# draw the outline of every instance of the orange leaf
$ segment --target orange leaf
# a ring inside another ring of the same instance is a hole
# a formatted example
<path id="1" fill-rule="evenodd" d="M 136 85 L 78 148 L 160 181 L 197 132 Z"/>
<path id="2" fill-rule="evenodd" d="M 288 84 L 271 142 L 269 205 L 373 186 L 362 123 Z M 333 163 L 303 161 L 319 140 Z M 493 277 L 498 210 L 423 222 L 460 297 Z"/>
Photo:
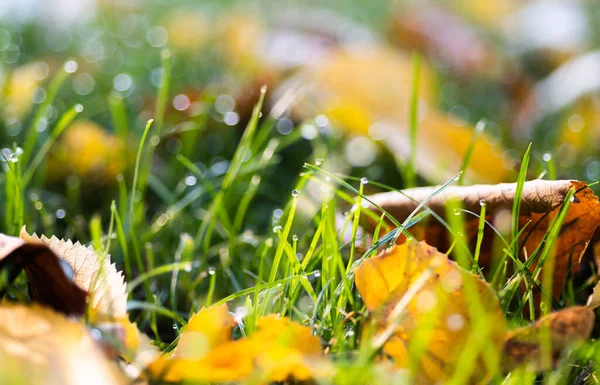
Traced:
<path id="1" fill-rule="evenodd" d="M 520 224 L 521 228 L 530 221 L 520 240 L 521 250 L 531 255 L 543 239 L 570 189 L 575 189 L 575 198 L 571 203 L 558 238 L 554 246 L 555 266 L 553 284 L 553 293 L 556 298 L 560 295 L 567 272 L 576 272 L 582 256 L 600 221 L 600 203 L 592 191 L 584 182 L 565 180 L 552 181 L 535 180 L 525 182 L 521 199 Z M 427 203 L 427 207 L 444 218 L 448 200 L 455 199 L 461 202 L 464 209 L 478 214 L 481 209 L 480 202 L 485 201 L 487 221 L 495 225 L 501 233 L 508 234 L 510 230 L 510 219 L 517 183 L 492 185 L 453 186 L 446 189 L 434 197 Z M 401 222 L 416 208 L 418 204 L 436 191 L 436 186 L 404 190 L 401 194 L 397 192 L 388 192 L 374 195 L 369 198 Z M 440 223 L 430 221 L 425 224 L 419 224 L 410 230 L 434 246 L 442 248 L 449 247 L 449 234 Z M 482 267 L 492 266 L 492 243 L 496 236 L 490 227 L 486 225 L 479 262 Z M 476 241 L 478 217 L 466 215 L 466 239 L 472 244 Z"/>
<path id="2" fill-rule="evenodd" d="M 231 342 L 231 330 L 234 324 L 225 306 L 219 306 L 202 310 L 192 318 L 180 336 L 180 342 L 171 357 L 161 357 L 150 365 L 150 371 L 164 380 L 169 381 L 228 382 L 245 380 L 254 375 L 265 381 L 283 381 L 288 379 L 305 380 L 314 377 L 323 367 L 320 340 L 311 334 L 310 329 L 284 318 L 270 315 L 259 320 L 257 331 L 249 337 Z"/>
<path id="3" fill-rule="evenodd" d="M 471 381 L 480 382 L 496 371 L 506 328 L 506 323 L 495 294 L 487 284 L 477 276 L 460 268 L 443 254 L 424 243 L 410 241 L 363 262 L 355 272 L 355 283 L 368 309 L 372 311 L 372 323 L 366 325 L 364 331 L 366 337 L 374 328 L 375 336 L 362 343 L 374 343 L 384 336 L 388 338 L 383 347 L 384 352 L 393 358 L 399 367 L 410 369 L 418 383 L 445 382 L 455 375 L 459 365 L 470 365 L 469 370 L 457 372 L 468 373 Z M 478 353 L 470 360 L 461 359 L 461 353 L 466 346 Z M 389 338 L 384 335 L 390 328 L 394 329 Z"/>
<path id="4" fill-rule="evenodd" d="M 370 45 L 343 49 L 334 49 L 314 66 L 306 66 L 292 81 L 288 82 L 289 87 L 299 87 L 292 111 L 301 119 L 309 119 L 319 114 L 325 114 L 335 126 L 342 128 L 353 134 L 374 137 L 401 159 L 407 161 L 412 151 L 407 140 L 409 136 L 408 111 L 411 95 L 412 70 L 409 56 L 383 45 Z M 415 166 L 419 174 L 437 183 L 445 182 L 459 170 L 475 130 L 459 118 L 437 110 L 435 99 L 435 76 L 430 66 L 423 60 L 421 64 L 418 95 L 422 104 L 419 109 Z M 507 179 L 508 173 L 503 164 L 502 157 L 503 149 L 498 145 L 494 145 L 484 132 L 474 146 L 465 180 L 479 182 L 496 183 Z"/>

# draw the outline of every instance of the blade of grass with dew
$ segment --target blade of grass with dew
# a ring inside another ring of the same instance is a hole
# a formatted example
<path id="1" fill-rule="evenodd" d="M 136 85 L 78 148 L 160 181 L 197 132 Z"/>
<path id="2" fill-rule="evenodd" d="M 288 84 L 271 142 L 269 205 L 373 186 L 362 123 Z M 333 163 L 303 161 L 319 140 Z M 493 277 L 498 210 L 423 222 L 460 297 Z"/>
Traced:
<path id="1" fill-rule="evenodd" d="M 161 80 L 158 88 L 155 109 L 155 115 L 153 120 L 157 123 L 153 127 L 150 137 L 159 136 L 160 132 L 163 127 L 165 109 L 168 99 L 171 77 L 172 56 L 170 50 L 166 49 L 161 52 L 162 65 L 161 63 Z M 140 169 L 140 175 L 139 190 L 144 197 L 152 169 L 152 163 L 154 155 L 155 145 L 152 145 L 147 148 L 145 156 L 145 161 L 143 165 Z"/>
<path id="2" fill-rule="evenodd" d="M 521 199 L 523 191 L 524 184 L 526 180 L 527 173 L 530 157 L 531 143 L 530 143 L 523 157 L 518 177 L 517 182 L 513 204 L 512 213 L 512 221 L 511 232 L 513 241 L 517 235 L 519 231 L 519 221 L 520 215 Z M 516 242 L 513 251 L 513 255 L 518 257 L 520 254 L 519 246 L 519 242 Z"/>
<path id="3" fill-rule="evenodd" d="M 106 244 L 103 250 L 105 254 L 110 254 L 110 249 L 113 233 L 115 221 L 115 216 L 113 210 L 110 210 L 111 214 L 109 222 L 109 228 L 107 234 L 106 240 Z M 111 207 L 116 204 L 114 200 L 111 203 Z"/>
<path id="4" fill-rule="evenodd" d="M 69 125 L 79 113 L 83 112 L 83 106 L 80 104 L 76 104 L 64 113 L 58 121 L 54 129 L 46 141 L 42 146 L 25 171 L 23 178 L 23 185 L 25 189 L 33 177 L 35 172 L 45 157 L 56 140 Z"/>
<path id="5" fill-rule="evenodd" d="M 123 96 L 119 92 L 113 91 L 108 98 L 108 104 L 116 136 L 120 138 L 125 141 L 129 140 L 128 139 L 128 127 L 126 110 Z"/>
<path id="6" fill-rule="evenodd" d="M 140 275 L 134 279 L 128 282 L 127 287 L 127 292 L 132 292 L 134 289 L 145 281 L 162 274 L 172 273 L 176 269 L 182 269 L 186 271 L 191 268 L 199 267 L 199 263 L 186 261 L 184 262 L 179 262 L 171 263 L 159 266 L 149 270 Z"/>
<path id="7" fill-rule="evenodd" d="M 17 235 L 24 223 L 24 209 L 25 211 L 24 197 L 22 185 L 20 160 L 16 146 L 12 151 L 6 149 L 2 150 L 0 155 L 3 159 L 5 172 L 5 216 L 5 232 L 9 235 Z"/>
<path id="8" fill-rule="evenodd" d="M 416 51 L 411 55 L 412 75 L 412 79 L 410 100 L 408 113 L 410 153 L 409 156 L 409 160 L 404 170 L 405 180 L 405 184 L 408 189 L 416 186 L 416 166 L 417 148 L 418 126 L 418 103 L 420 68 L 420 56 Z"/>
<path id="9" fill-rule="evenodd" d="M 24 165 L 27 165 L 32 154 L 40 132 L 38 129 L 40 125 L 47 116 L 50 108 L 59 90 L 69 76 L 77 70 L 77 63 L 72 60 L 68 60 L 61 68 L 48 85 L 45 98 L 38 108 L 26 132 L 24 141 L 22 161 Z"/>
<path id="10" fill-rule="evenodd" d="M 245 157 L 250 149 L 254 135 L 258 125 L 258 121 L 264 101 L 266 91 L 266 87 L 262 86 L 259 99 L 253 110 L 252 115 L 248 123 L 236 150 L 228 170 L 223 180 L 220 191 L 213 201 L 209 209 L 209 220 L 203 221 L 196 235 L 196 244 L 203 243 L 203 251 L 206 252 L 210 245 L 214 226 L 217 218 L 215 214 L 218 212 L 220 213 L 224 211 L 223 203 L 226 195 L 234 180 L 237 176 Z"/>
<path id="11" fill-rule="evenodd" d="M 446 216 L 452 230 L 451 233 L 459 246 L 454 251 L 454 259 L 462 269 L 468 270 L 472 267 L 474 259 L 467 243 L 465 240 L 465 223 L 463 215 L 461 215 L 462 201 L 455 199 L 449 199 L 446 204 Z"/>
<path id="12" fill-rule="evenodd" d="M 97 214 L 92 217 L 89 224 L 90 235 L 92 240 L 92 245 L 95 250 L 102 250 L 102 226 L 101 217 Z"/>
<path id="13" fill-rule="evenodd" d="M 479 270 L 479 257 L 481 252 L 481 248 L 483 240 L 484 232 L 486 221 L 486 204 L 484 200 L 480 201 L 481 208 L 479 216 L 478 228 L 476 241 L 476 245 L 474 254 L 474 258 L 471 270 L 474 274 Z"/>
<path id="14" fill-rule="evenodd" d="M 463 180 L 472 157 L 475 145 L 481 134 L 485 130 L 486 123 L 484 120 L 480 120 L 476 125 L 472 136 L 466 151 L 464 155 L 460 170 L 463 172 L 457 181 L 457 185 L 461 186 L 463 184 Z"/>

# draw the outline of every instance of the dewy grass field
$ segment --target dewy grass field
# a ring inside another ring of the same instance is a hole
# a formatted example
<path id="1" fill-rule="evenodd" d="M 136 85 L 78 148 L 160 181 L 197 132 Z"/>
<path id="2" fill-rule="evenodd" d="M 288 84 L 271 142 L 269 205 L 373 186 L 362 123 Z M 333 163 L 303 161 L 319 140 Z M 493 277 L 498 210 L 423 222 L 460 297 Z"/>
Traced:
<path id="1" fill-rule="evenodd" d="M 0 233 L 0 382 L 9 384 L 262 383 L 367 384 L 594 384 L 600 359 L 594 310 L 600 305 L 598 283 L 600 204 L 593 191 L 599 178 L 597 52 L 598 6 L 589 2 L 521 4 L 513 1 L 436 3 L 410 2 L 371 4 L 335 0 L 324 9 L 309 2 L 290 3 L 126 1 L 48 2 L 0 3 L 0 161 Z"/>

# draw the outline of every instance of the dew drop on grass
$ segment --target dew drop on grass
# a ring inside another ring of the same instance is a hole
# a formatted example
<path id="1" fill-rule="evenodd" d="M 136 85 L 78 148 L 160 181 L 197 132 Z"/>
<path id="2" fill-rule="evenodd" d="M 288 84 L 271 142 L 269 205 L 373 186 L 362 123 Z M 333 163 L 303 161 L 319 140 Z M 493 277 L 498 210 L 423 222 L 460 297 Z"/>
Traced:
<path id="1" fill-rule="evenodd" d="M 484 199 L 480 199 L 479 203 L 481 207 L 482 205 L 482 208 L 485 204 L 486 206 L 486 203 Z"/>
<path id="2" fill-rule="evenodd" d="M 192 271 L 192 264 L 190 263 L 186 263 L 184 267 L 184 271 L 189 273 L 190 272 Z"/>
<path id="3" fill-rule="evenodd" d="M 81 113 L 82 112 L 84 108 L 83 105 L 79 104 L 78 103 L 75 107 L 75 111 L 79 113 Z"/>
<path id="4" fill-rule="evenodd" d="M 73 73 L 77 71 L 78 67 L 78 63 L 77 62 L 73 60 L 70 60 L 65 63 L 64 68 L 65 72 L 69 73 Z"/>
<path id="5" fill-rule="evenodd" d="M 185 179 L 185 184 L 188 186 L 194 186 L 197 182 L 197 178 L 194 176 L 187 176 Z"/>
<path id="6" fill-rule="evenodd" d="M 319 166 L 322 165 L 322 164 L 324 160 L 322 158 L 319 158 L 315 159 L 315 165 Z"/>
<path id="7" fill-rule="evenodd" d="M 283 227 L 281 226 L 276 226 L 273 228 L 273 232 L 276 233 L 278 233 L 282 231 L 283 229 Z"/>
<path id="8" fill-rule="evenodd" d="M 173 324 L 173 329 L 177 329 L 177 324 Z"/>
<path id="9" fill-rule="evenodd" d="M 314 271 L 313 276 L 317 278 L 319 278 L 321 276 L 321 272 L 319 270 L 315 270 L 317 271 Z"/>
<path id="10" fill-rule="evenodd" d="M 295 233 L 292 237 L 292 240 L 295 242 L 297 242 L 299 238 L 298 237 Z"/>
<path id="11" fill-rule="evenodd" d="M 293 197 L 297 197 L 299 195 L 300 191 L 296 189 L 292 191 L 292 195 Z"/>
<path id="12" fill-rule="evenodd" d="M 547 162 L 551 161 L 552 157 L 553 156 L 549 153 L 545 153 L 543 156 L 543 160 Z"/>
<path id="13" fill-rule="evenodd" d="M 208 267 L 208 274 L 210 275 L 214 275 L 216 272 L 216 268 L 211 266 L 212 267 Z"/>
<path id="14" fill-rule="evenodd" d="M 460 210 L 455 208 L 456 209 L 453 209 L 454 216 L 455 215 L 457 216 L 460 215 Z"/>
<path id="15" fill-rule="evenodd" d="M 364 177 L 363 176 L 360 180 L 361 184 L 364 185 L 368 184 L 369 182 L 368 178 Z"/>

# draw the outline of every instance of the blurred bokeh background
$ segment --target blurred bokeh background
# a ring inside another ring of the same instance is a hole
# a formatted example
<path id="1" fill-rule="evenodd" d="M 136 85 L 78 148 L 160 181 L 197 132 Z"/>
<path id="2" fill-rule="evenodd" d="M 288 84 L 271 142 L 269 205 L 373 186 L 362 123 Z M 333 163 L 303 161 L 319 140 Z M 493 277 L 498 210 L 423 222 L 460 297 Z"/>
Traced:
<path id="1" fill-rule="evenodd" d="M 593 1 L 525 1 L 503 0 L 469 1 L 283 1 L 1 0 L 0 5 L 0 140 L 6 160 L 20 155 L 16 145 L 38 151 L 63 116 L 74 107 L 79 116 L 58 137 L 33 178 L 28 197 L 35 210 L 49 213 L 47 221 L 67 221 L 76 232 L 85 228 L 73 214 L 106 209 L 131 174 L 137 146 L 146 121 L 156 115 L 157 94 L 167 60 L 171 75 L 163 122 L 150 142 L 156 148 L 149 190 L 156 202 L 171 203 L 195 186 L 223 177 L 263 84 L 269 86 L 263 119 L 273 119 L 272 137 L 282 142 L 263 182 L 250 216 L 256 228 L 272 226 L 273 211 L 289 197 L 290 188 L 305 162 L 325 158 L 330 169 L 404 188 L 403 169 L 410 156 L 408 115 L 412 91 L 418 91 L 418 129 L 415 165 L 420 185 L 443 183 L 459 170 L 472 141 L 476 141 L 464 182 L 494 183 L 514 180 L 524 148 L 533 141 L 531 178 L 577 178 L 589 181 L 600 180 L 600 107 L 598 97 L 600 82 L 600 3 Z M 182 166 L 181 159 L 190 160 L 196 172 Z M 35 141 L 26 143 L 29 131 L 36 130 Z M 202 197 L 191 206 L 202 209 Z M 418 68 L 418 87 L 412 86 Z M 160 212 L 150 204 L 148 213 Z"/>

